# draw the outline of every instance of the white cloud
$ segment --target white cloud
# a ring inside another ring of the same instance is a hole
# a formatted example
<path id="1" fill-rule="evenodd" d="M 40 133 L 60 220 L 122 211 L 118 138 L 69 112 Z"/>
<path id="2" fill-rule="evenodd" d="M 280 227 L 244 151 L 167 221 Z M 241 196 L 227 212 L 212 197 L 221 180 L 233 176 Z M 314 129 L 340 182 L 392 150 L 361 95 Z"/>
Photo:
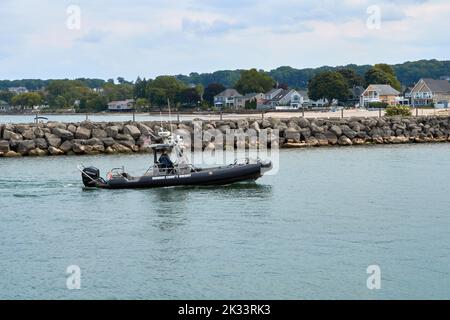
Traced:
<path id="1" fill-rule="evenodd" d="M 81 7 L 81 30 L 70 30 L 66 28 L 67 8 L 73 1 L 41 0 L 1 0 L 0 5 L 0 17 L 2 32 L 0 36 L 0 78 L 109 77 L 123 76 L 133 79 L 139 75 L 148 77 L 160 74 L 171 74 L 254 67 L 268 69 L 283 65 L 290 65 L 294 67 L 307 67 L 353 63 L 399 62 L 423 58 L 449 59 L 449 46 L 447 32 L 450 27 L 450 5 L 447 0 L 322 0 L 314 1 L 280 0 L 188 0 L 183 2 L 172 0 L 133 0 L 123 1 L 99 0 L 94 2 L 85 0 L 74 1 Z M 381 29 L 371 31 L 366 27 L 367 9 L 369 5 L 379 5 L 382 13 Z"/>

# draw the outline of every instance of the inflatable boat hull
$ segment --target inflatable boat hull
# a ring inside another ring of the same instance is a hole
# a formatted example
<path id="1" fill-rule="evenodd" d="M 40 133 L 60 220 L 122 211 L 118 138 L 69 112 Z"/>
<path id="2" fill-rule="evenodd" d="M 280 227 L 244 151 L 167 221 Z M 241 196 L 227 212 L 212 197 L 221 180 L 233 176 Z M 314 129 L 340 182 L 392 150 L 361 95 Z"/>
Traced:
<path id="1" fill-rule="evenodd" d="M 120 177 L 107 181 L 100 179 L 95 182 L 85 183 L 85 187 L 92 187 L 106 189 L 134 189 L 155 188 L 177 186 L 212 185 L 224 185 L 239 182 L 256 180 L 262 176 L 265 170 L 269 169 L 270 165 L 259 163 L 253 164 L 238 165 L 220 168 L 205 169 L 187 174 L 181 175 L 149 176 L 145 176 L 133 178 Z"/>

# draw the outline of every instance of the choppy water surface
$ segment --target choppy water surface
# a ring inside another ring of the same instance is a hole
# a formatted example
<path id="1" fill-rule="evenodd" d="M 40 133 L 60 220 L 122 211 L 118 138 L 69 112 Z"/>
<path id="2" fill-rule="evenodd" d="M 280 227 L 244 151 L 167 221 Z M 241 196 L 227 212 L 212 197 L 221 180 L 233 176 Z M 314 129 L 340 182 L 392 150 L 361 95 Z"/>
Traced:
<path id="1" fill-rule="evenodd" d="M 124 164 L 134 173 L 140 173 L 148 167 L 149 156 L 50 157 L 44 158 L 0 159 L 0 298 L 51 299 L 126 298 L 149 299 L 314 299 L 318 298 L 381 299 L 450 298 L 450 144 L 385 147 L 321 149 L 281 151 L 281 170 L 277 175 L 264 177 L 255 184 L 242 184 L 221 187 L 179 188 L 119 191 L 83 191 L 76 165 L 79 161 L 99 166 L 103 171 Z M 66 267 L 77 264 L 82 270 L 82 290 L 70 292 L 66 287 Z M 380 265 L 382 273 L 382 288 L 378 291 L 368 291 L 366 268 L 370 265 Z"/>

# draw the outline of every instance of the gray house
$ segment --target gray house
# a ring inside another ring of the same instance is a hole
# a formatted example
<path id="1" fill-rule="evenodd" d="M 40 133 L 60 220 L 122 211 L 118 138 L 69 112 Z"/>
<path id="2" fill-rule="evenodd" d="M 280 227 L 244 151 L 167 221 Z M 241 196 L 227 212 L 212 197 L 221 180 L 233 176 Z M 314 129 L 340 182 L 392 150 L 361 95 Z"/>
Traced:
<path id="1" fill-rule="evenodd" d="M 11 110 L 11 106 L 10 108 L 9 104 L 2 100 L 0 100 L 0 112 L 3 113 L 10 112 Z"/>
<path id="2" fill-rule="evenodd" d="M 226 107 L 233 108 L 235 107 L 235 102 L 236 98 L 240 98 L 243 97 L 237 90 L 233 89 L 226 89 L 226 90 L 222 92 L 214 97 L 214 106 L 218 108 L 222 108 Z"/>
<path id="3" fill-rule="evenodd" d="M 425 78 L 420 80 L 414 87 L 411 91 L 411 101 L 413 106 L 416 107 L 431 105 L 433 104 L 437 107 L 441 107 L 448 108 L 450 100 L 450 82 L 446 80 L 441 80 L 429 79 Z"/>

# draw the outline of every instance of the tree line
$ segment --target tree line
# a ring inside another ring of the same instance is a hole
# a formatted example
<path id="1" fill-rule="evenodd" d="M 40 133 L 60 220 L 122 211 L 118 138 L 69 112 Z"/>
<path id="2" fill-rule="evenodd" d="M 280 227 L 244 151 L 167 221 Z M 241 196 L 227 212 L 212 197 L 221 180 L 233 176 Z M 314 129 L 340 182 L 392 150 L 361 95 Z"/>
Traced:
<path id="1" fill-rule="evenodd" d="M 275 87 L 300 89 L 307 88 L 310 100 L 318 100 L 324 98 L 330 101 L 336 99 L 342 102 L 355 101 L 352 89 L 359 86 L 365 87 L 370 84 L 389 84 L 400 92 L 404 78 L 414 82 L 421 77 L 437 77 L 450 74 L 450 61 L 424 60 L 397 65 L 378 64 L 374 66 L 361 66 L 351 65 L 344 67 L 325 67 L 299 70 L 289 67 L 282 67 L 269 72 L 253 69 L 249 70 L 221 71 L 211 74 L 192 74 L 188 76 L 160 76 L 153 79 L 138 78 L 132 82 L 121 77 L 107 80 L 82 78 L 73 80 L 28 80 L 0 81 L 0 100 L 16 106 L 28 107 L 45 104 L 53 110 L 62 110 L 73 109 L 78 112 L 97 111 L 105 111 L 109 101 L 135 99 L 135 109 L 144 111 L 153 108 L 163 108 L 169 102 L 176 108 L 211 108 L 214 104 L 214 96 L 228 88 L 236 88 L 241 94 L 266 92 Z M 8 87 L 25 87 L 33 92 L 18 94 L 8 91 Z"/>

